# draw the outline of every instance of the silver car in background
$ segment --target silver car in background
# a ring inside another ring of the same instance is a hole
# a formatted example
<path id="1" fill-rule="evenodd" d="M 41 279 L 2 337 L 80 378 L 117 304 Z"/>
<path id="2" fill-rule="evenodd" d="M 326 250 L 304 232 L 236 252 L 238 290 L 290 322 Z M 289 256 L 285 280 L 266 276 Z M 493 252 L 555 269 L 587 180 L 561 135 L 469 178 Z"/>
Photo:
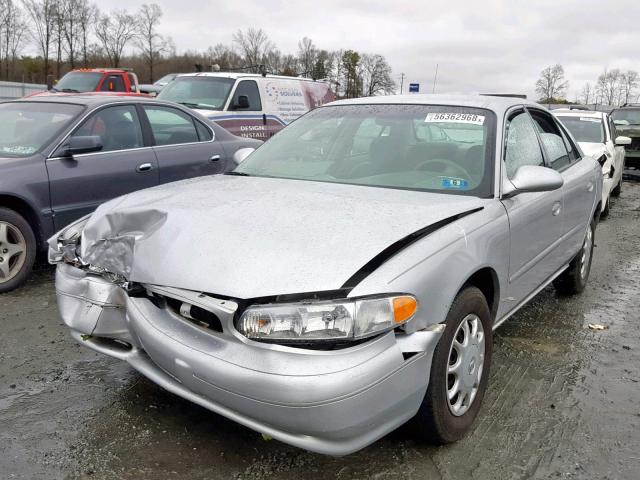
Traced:
<path id="1" fill-rule="evenodd" d="M 457 441 L 473 426 L 487 385 L 492 351 L 492 331 L 552 281 L 563 295 L 582 292 L 589 274 L 602 188 L 601 165 L 585 156 L 556 119 L 540 106 L 517 99 L 412 95 L 339 101 L 309 112 L 252 153 L 230 174 L 180 182 L 133 193 L 102 205 L 96 212 L 50 238 L 50 261 L 57 264 L 56 284 L 60 313 L 75 339 L 90 348 L 123 360 L 165 389 L 278 440 L 316 452 L 340 456 L 359 450 L 412 418 L 427 439 L 440 443 Z"/>

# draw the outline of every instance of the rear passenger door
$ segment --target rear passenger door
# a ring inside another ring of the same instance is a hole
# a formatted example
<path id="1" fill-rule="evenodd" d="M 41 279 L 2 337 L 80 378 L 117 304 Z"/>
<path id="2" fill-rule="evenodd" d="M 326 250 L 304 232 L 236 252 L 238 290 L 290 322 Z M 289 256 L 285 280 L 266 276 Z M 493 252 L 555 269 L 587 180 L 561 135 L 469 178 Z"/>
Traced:
<path id="1" fill-rule="evenodd" d="M 181 110 L 170 106 L 145 104 L 142 108 L 145 114 L 144 122 L 147 122 L 153 138 L 154 148 L 159 167 L 159 183 L 165 183 L 193 177 L 215 174 L 224 172 L 228 159 L 220 142 L 214 138 L 214 133 L 211 127 Z"/>
<path id="2" fill-rule="evenodd" d="M 51 201 L 56 229 L 60 229 L 76 219 L 91 212 L 102 203 L 116 197 L 137 190 L 158 185 L 158 171 L 156 158 L 152 149 L 146 144 L 137 109 L 134 105 L 118 105 L 103 108 L 89 115 L 78 127 L 73 130 L 70 136 L 100 136 L 103 147 L 97 152 L 76 155 L 72 157 L 63 155 L 65 142 L 46 162 L 49 177 Z"/>
<path id="3" fill-rule="evenodd" d="M 564 202 L 564 216 L 562 254 L 562 261 L 567 262 L 580 249 L 584 240 L 594 201 L 594 197 L 596 190 L 596 174 L 593 163 L 588 161 L 583 161 L 577 149 L 552 115 L 531 107 L 530 112 L 538 130 L 545 153 L 548 165 L 562 175 L 564 182 L 562 189 Z"/>

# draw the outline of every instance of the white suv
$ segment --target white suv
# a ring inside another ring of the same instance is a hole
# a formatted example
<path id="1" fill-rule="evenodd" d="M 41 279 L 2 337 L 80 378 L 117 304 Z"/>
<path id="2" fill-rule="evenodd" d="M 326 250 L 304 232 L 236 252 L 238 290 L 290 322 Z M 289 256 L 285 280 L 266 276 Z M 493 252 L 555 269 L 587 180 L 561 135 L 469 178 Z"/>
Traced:
<path id="1" fill-rule="evenodd" d="M 585 154 L 589 155 L 596 159 L 602 167 L 603 176 L 602 203 L 602 216 L 607 216 L 609 212 L 609 196 L 618 196 L 621 192 L 625 153 L 624 146 L 631 144 L 631 139 L 624 136 L 617 136 L 615 126 L 610 116 L 605 112 L 570 109 L 557 109 L 552 112 L 571 133 Z"/>

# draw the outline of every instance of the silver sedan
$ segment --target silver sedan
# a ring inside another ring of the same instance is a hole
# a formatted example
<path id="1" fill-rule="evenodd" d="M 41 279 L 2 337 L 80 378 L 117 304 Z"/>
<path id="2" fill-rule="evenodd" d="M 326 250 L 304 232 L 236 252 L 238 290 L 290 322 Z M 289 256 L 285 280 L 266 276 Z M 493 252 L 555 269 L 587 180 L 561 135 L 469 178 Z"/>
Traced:
<path id="1" fill-rule="evenodd" d="M 492 350 L 492 331 L 552 281 L 561 294 L 581 293 L 589 275 L 602 186 L 601 168 L 593 158 L 584 156 L 570 134 L 543 107 L 517 99 L 412 95 L 341 101 L 311 111 L 248 156 L 229 174 L 185 181 L 140 191 L 103 204 L 95 213 L 66 228 L 50 240 L 50 262 L 58 264 L 56 282 L 60 312 L 73 337 L 87 347 L 122 360 L 167 390 L 276 439 L 312 451 L 341 456 L 362 448 L 411 419 L 427 439 L 442 444 L 460 439 L 472 426 L 487 387 Z"/>

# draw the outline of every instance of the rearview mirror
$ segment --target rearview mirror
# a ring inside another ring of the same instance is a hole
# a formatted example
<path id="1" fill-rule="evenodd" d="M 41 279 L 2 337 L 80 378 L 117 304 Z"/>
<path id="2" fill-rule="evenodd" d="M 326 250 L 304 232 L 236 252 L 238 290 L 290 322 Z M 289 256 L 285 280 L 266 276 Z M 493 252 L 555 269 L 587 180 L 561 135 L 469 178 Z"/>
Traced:
<path id="1" fill-rule="evenodd" d="M 619 126 L 628 126 L 630 123 L 626 120 L 614 120 L 614 125 Z"/>
<path id="2" fill-rule="evenodd" d="M 615 145 L 618 146 L 626 146 L 631 144 L 633 140 L 629 137 L 625 136 L 617 136 L 615 140 Z"/>
<path id="3" fill-rule="evenodd" d="M 69 156 L 87 153 L 96 152 L 102 150 L 103 146 L 101 137 L 97 135 L 93 135 L 91 136 L 74 136 L 70 137 L 66 151 Z"/>
<path id="4" fill-rule="evenodd" d="M 234 109 L 248 109 L 250 105 L 249 106 L 249 101 L 248 96 L 244 95 L 239 95 L 233 105 Z"/>
<path id="5" fill-rule="evenodd" d="M 513 178 L 505 182 L 505 187 L 503 190 L 503 198 L 511 197 L 521 193 L 553 191 L 561 187 L 564 182 L 563 177 L 556 171 L 550 168 L 541 166 L 524 165 L 519 168 Z"/>
<path id="6" fill-rule="evenodd" d="M 237 166 L 238 165 L 244 161 L 255 149 L 253 148 L 242 148 L 238 149 L 235 153 L 234 152 L 233 159 Z"/>

